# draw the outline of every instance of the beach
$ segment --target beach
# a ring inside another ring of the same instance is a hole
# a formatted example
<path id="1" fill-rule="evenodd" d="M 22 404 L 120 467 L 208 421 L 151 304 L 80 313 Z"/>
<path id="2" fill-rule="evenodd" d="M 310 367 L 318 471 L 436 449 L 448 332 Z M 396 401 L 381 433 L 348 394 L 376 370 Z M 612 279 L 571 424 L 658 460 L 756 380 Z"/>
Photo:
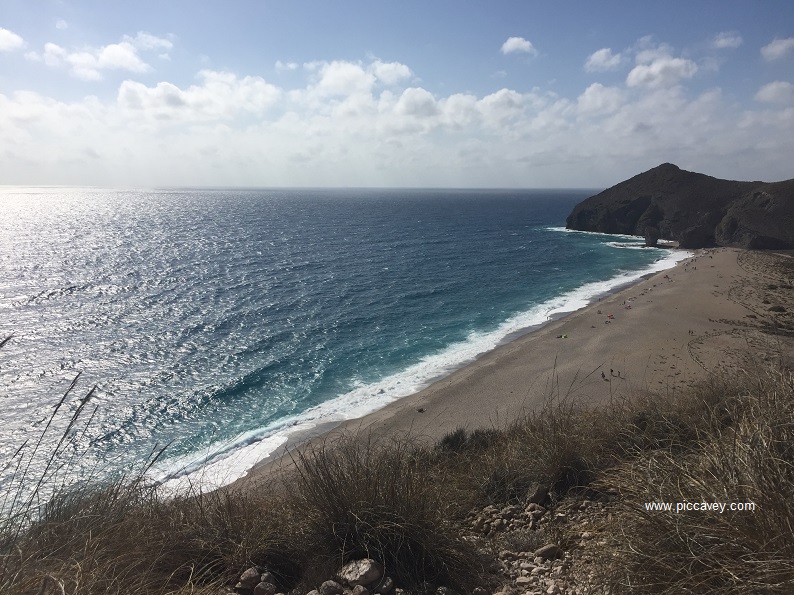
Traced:
<path id="1" fill-rule="evenodd" d="M 721 367 L 738 367 L 748 351 L 772 352 L 775 340 L 758 328 L 764 314 L 758 291 L 768 279 L 768 255 L 729 248 L 702 250 L 671 268 L 648 276 L 637 283 L 623 288 L 478 357 L 475 361 L 419 391 L 362 418 L 345 422 L 312 440 L 333 439 L 334 434 L 356 432 L 376 437 L 407 433 L 432 442 L 461 427 L 469 430 L 505 426 L 521 414 L 537 410 L 547 403 L 564 399 L 586 406 L 597 406 L 613 399 L 625 399 L 642 393 L 673 394 Z M 291 461 L 284 451 L 254 468 L 244 481 L 266 477 L 273 467 Z"/>

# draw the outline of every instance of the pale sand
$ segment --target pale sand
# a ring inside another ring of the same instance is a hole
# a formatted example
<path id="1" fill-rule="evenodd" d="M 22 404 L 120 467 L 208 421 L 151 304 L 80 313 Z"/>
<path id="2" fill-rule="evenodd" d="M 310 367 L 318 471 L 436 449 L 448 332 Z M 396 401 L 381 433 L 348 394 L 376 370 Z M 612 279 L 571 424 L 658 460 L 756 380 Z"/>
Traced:
<path id="1" fill-rule="evenodd" d="M 325 439 L 339 432 L 363 432 L 381 436 L 404 432 L 434 441 L 459 427 L 471 430 L 484 427 L 501 427 L 521 413 L 541 407 L 550 397 L 565 397 L 593 405 L 647 391 L 667 393 L 678 391 L 694 380 L 701 379 L 719 365 L 733 365 L 732 353 L 746 350 L 748 339 L 763 340 L 742 326 L 752 310 L 738 302 L 736 289 L 758 281 L 756 273 L 739 265 L 740 250 L 720 249 L 699 252 L 696 256 L 615 293 L 479 357 L 476 361 L 425 388 L 361 419 L 345 422 L 320 439 Z M 248 479 L 264 478 L 278 459 L 256 467 Z"/>

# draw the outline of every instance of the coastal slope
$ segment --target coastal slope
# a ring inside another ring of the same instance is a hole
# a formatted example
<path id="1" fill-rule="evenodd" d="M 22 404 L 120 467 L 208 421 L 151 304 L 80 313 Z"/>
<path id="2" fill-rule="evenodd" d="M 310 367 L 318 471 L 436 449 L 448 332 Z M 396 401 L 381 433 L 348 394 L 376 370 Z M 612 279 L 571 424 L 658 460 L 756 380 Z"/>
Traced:
<path id="1" fill-rule="evenodd" d="M 476 361 L 443 378 L 418 393 L 399 400 L 360 419 L 345 422 L 330 434 L 353 432 L 372 433 L 377 436 L 409 434 L 437 440 L 459 428 L 499 427 L 529 411 L 537 411 L 551 400 L 566 399 L 593 406 L 650 392 L 678 393 L 720 368 L 737 366 L 742 352 L 770 353 L 790 339 L 768 333 L 771 328 L 794 334 L 794 308 L 789 307 L 789 280 L 773 290 L 766 287 L 774 277 L 767 262 L 774 258 L 771 254 L 724 248 L 706 250 L 599 300 L 478 357 Z M 278 455 L 253 471 L 243 483 L 267 475 Z M 778 260 L 789 263 L 789 257 L 777 256 Z"/>
<path id="2" fill-rule="evenodd" d="M 648 229 L 656 229 L 661 238 L 677 241 L 682 248 L 699 248 L 721 246 L 755 249 L 794 249 L 794 179 L 774 183 L 725 180 L 681 169 L 674 164 L 666 163 L 620 183 L 579 203 L 567 218 L 566 227 L 574 230 L 616 234 L 646 235 Z"/>

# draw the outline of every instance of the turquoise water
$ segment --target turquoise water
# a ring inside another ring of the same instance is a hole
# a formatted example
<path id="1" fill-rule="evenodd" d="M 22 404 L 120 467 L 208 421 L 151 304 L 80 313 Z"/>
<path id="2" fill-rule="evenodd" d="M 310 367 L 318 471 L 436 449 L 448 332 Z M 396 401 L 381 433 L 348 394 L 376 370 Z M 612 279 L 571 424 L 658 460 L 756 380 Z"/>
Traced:
<path id="1" fill-rule="evenodd" d="M 573 206 L 594 191 L 487 190 L 178 190 L 122 191 L 48 188 L 44 189 L 5 189 L 0 196 L 0 338 L 15 335 L 0 351 L 0 460 L 10 461 L 23 442 L 35 443 L 59 399 L 79 372 L 78 384 L 57 413 L 40 450 L 54 447 L 89 388 L 97 387 L 68 436 L 66 449 L 75 456 L 67 471 L 75 477 L 129 467 L 161 446 L 169 445 L 153 472 L 166 479 L 214 464 L 232 478 L 285 441 L 288 434 L 324 422 L 359 416 L 420 388 L 492 348 L 512 333 L 546 321 L 555 312 L 574 310 L 612 287 L 671 264 L 667 251 L 639 248 L 636 239 L 564 231 L 561 226 Z"/>

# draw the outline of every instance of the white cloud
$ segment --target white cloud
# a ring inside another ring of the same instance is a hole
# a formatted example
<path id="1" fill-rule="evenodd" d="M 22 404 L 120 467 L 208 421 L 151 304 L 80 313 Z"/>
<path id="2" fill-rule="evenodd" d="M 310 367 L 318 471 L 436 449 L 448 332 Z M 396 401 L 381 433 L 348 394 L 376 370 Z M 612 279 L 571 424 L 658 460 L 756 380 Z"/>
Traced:
<path id="1" fill-rule="evenodd" d="M 191 86 L 163 80 L 155 85 L 129 79 L 120 84 L 115 99 L 108 101 L 92 97 L 70 102 L 29 93 L 0 94 L 0 138 L 14 138 L 14 144 L 0 150 L 0 177 L 12 184 L 54 183 L 136 185 L 244 185 L 591 186 L 612 183 L 667 160 L 720 177 L 775 180 L 790 177 L 790 155 L 794 153 L 794 105 L 781 103 L 791 88 L 779 81 L 760 90 L 754 107 L 741 107 L 715 89 L 695 95 L 682 84 L 656 84 L 658 80 L 682 82 L 680 66 L 669 77 L 660 66 L 673 59 L 670 48 L 644 47 L 641 66 L 660 70 L 642 82 L 643 92 L 595 83 L 564 96 L 540 89 L 520 91 L 506 87 L 489 94 L 432 92 L 418 85 L 408 65 L 384 67 L 379 60 L 319 62 L 284 79 L 304 81 L 280 87 L 259 77 L 203 69 Z M 62 67 L 73 53 L 52 43 L 38 59 L 56 60 Z"/>
<path id="2" fill-rule="evenodd" d="M 639 60 L 648 61 L 645 63 L 641 63 L 634 67 L 627 76 L 626 83 L 629 87 L 645 87 L 652 88 L 667 87 L 678 84 L 681 80 L 691 78 L 697 73 L 698 67 L 692 60 L 672 57 L 668 55 L 660 55 L 650 52 L 643 52 Z"/>
<path id="3" fill-rule="evenodd" d="M 439 101 L 439 105 L 442 113 L 442 123 L 454 130 L 464 130 L 466 127 L 474 125 L 478 122 L 480 115 L 478 107 L 478 100 L 476 96 L 471 94 L 456 93 Z"/>
<path id="4" fill-rule="evenodd" d="M 126 35 L 123 37 L 123 41 L 133 45 L 137 49 L 147 50 L 160 49 L 169 50 L 173 48 L 173 44 L 170 40 L 163 38 L 141 31 L 134 38 Z"/>
<path id="5" fill-rule="evenodd" d="M 781 104 L 794 103 L 794 84 L 784 81 L 775 81 L 765 85 L 756 93 L 755 98 L 758 101 L 768 103 L 776 103 Z"/>
<path id="6" fill-rule="evenodd" d="M 399 114 L 420 118 L 427 118 L 439 114 L 439 108 L 433 95 L 425 89 L 420 88 L 409 88 L 404 91 L 397 102 L 395 108 L 395 112 Z"/>
<path id="7" fill-rule="evenodd" d="M 647 36 L 640 39 L 635 46 L 635 64 L 649 64 L 657 60 L 671 57 L 673 53 L 673 49 L 670 45 L 663 43 L 656 45 L 653 44 L 652 37 Z"/>
<path id="8" fill-rule="evenodd" d="M 716 49 L 734 49 L 740 47 L 743 43 L 742 37 L 736 32 L 721 32 L 712 39 L 711 46 Z"/>
<path id="9" fill-rule="evenodd" d="M 55 44 L 51 43 L 45 44 L 44 61 L 48 66 L 59 66 L 64 63 L 69 67 L 72 75 L 83 80 L 102 80 L 101 70 L 125 70 L 138 73 L 147 72 L 151 68 L 137 56 L 136 50 L 129 42 L 122 42 L 117 44 L 111 44 L 98 48 L 84 51 L 70 52 Z"/>
<path id="10" fill-rule="evenodd" d="M 116 70 L 138 73 L 150 72 L 151 68 L 139 55 L 139 50 L 170 50 L 174 44 L 166 39 L 157 37 L 140 31 L 135 37 L 125 36 L 121 42 L 109 44 L 98 48 L 87 48 L 71 51 L 51 42 L 45 43 L 43 53 L 30 52 L 25 55 L 28 59 L 42 62 L 51 67 L 66 67 L 72 76 L 87 81 L 98 81 L 103 79 L 103 71 Z M 158 56 L 166 60 L 170 59 L 166 52 Z"/>
<path id="11" fill-rule="evenodd" d="M 603 72 L 617 69 L 620 65 L 623 59 L 621 53 L 614 54 L 610 48 L 602 48 L 590 55 L 587 59 L 584 67 L 587 72 Z"/>
<path id="12" fill-rule="evenodd" d="M 783 57 L 794 49 L 794 37 L 783 39 L 776 39 L 767 45 L 761 48 L 761 53 L 764 59 L 768 61 L 773 61 Z"/>
<path id="13" fill-rule="evenodd" d="M 478 108 L 484 123 L 490 130 L 498 130 L 515 124 L 522 116 L 526 107 L 527 99 L 521 94 L 511 89 L 503 88 L 482 98 L 478 103 Z"/>
<path id="14" fill-rule="evenodd" d="M 285 71 L 293 71 L 298 69 L 299 65 L 294 62 L 284 62 L 278 59 L 275 64 L 276 70 L 280 72 Z"/>
<path id="15" fill-rule="evenodd" d="M 334 61 L 326 63 L 322 63 L 319 67 L 319 79 L 314 89 L 315 93 L 321 97 L 338 96 L 348 96 L 355 93 L 368 93 L 375 81 L 375 75 L 365 70 L 361 64 L 344 61 Z"/>
<path id="16" fill-rule="evenodd" d="M 22 37 L 15 33 L 7 29 L 0 27 L 0 52 L 5 51 L 13 51 L 24 47 L 25 43 Z"/>
<path id="17" fill-rule="evenodd" d="M 517 53 L 526 53 L 531 55 L 535 55 L 538 53 L 536 49 L 530 41 L 522 37 L 509 37 L 503 44 L 500 51 L 504 54 Z"/>
<path id="18" fill-rule="evenodd" d="M 577 98 L 577 109 L 579 113 L 587 116 L 608 114 L 616 111 L 623 104 L 623 94 L 620 89 L 613 87 L 605 87 L 598 83 L 593 83 Z"/>
<path id="19" fill-rule="evenodd" d="M 410 68 L 403 64 L 398 62 L 385 63 L 378 60 L 368 67 L 370 72 L 374 73 L 377 79 L 388 85 L 394 85 L 405 79 L 410 78 L 413 74 Z"/>
<path id="20" fill-rule="evenodd" d="M 162 82 L 153 87 L 149 87 L 139 82 L 127 80 L 122 83 L 118 91 L 117 102 L 122 111 L 135 119 L 142 117 L 165 123 L 197 122 L 230 119 L 247 114 L 261 114 L 277 102 L 281 94 L 280 90 L 259 77 L 248 77 L 239 78 L 233 73 L 204 70 L 198 73 L 200 84 L 181 89 L 169 82 Z"/>

